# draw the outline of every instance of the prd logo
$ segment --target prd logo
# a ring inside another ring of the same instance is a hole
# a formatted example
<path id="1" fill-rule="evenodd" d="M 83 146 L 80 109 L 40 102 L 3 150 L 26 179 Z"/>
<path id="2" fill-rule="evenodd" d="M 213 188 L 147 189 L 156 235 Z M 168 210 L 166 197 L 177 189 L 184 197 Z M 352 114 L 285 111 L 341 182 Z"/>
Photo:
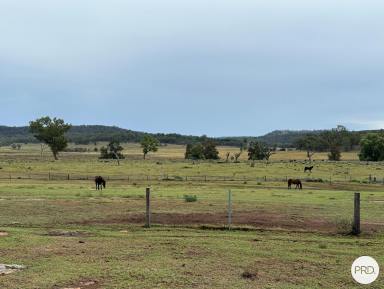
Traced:
<path id="1" fill-rule="evenodd" d="M 358 258 L 353 262 L 351 269 L 351 273 L 355 281 L 361 284 L 369 284 L 373 282 L 378 278 L 379 274 L 379 266 L 375 259 L 371 257 L 367 256 L 363 256 Z"/>

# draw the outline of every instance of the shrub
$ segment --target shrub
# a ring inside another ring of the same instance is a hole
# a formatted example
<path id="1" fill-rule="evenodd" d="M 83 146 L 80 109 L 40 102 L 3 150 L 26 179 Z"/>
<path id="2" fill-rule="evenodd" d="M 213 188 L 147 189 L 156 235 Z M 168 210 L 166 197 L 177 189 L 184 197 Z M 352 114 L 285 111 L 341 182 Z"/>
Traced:
<path id="1" fill-rule="evenodd" d="M 247 279 L 254 280 L 258 278 L 258 274 L 257 270 L 246 270 L 241 274 L 242 278 Z"/>
<path id="2" fill-rule="evenodd" d="M 197 200 L 197 196 L 195 195 L 184 195 L 184 200 L 187 202 L 196 202 Z"/>
<path id="3" fill-rule="evenodd" d="M 351 219 L 345 218 L 340 218 L 342 219 L 337 219 L 335 222 L 337 230 L 337 232 L 341 234 L 345 234 L 347 235 L 352 233 L 353 226 L 353 222 Z"/>
<path id="4" fill-rule="evenodd" d="M 327 248 L 327 244 L 325 243 L 320 243 L 319 246 L 320 249 L 326 249 Z"/>

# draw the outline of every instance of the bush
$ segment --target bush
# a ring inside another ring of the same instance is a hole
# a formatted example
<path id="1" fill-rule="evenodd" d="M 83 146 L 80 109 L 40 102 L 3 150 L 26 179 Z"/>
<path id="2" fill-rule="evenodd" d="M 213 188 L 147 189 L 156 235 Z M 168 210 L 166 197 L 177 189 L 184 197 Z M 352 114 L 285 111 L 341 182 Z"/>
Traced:
<path id="1" fill-rule="evenodd" d="M 320 243 L 319 246 L 320 249 L 327 249 L 327 244 L 325 243 Z"/>
<path id="2" fill-rule="evenodd" d="M 258 274 L 257 270 L 245 270 L 241 275 L 241 277 L 245 279 L 256 280 L 258 278 Z"/>
<path id="3" fill-rule="evenodd" d="M 335 222 L 337 230 L 337 232 L 341 234 L 345 234 L 347 235 L 352 233 L 353 227 L 353 221 L 350 219 L 344 218 L 340 218 L 342 219 L 337 219 Z"/>
<path id="4" fill-rule="evenodd" d="M 197 200 L 197 196 L 195 195 L 184 195 L 184 200 L 187 202 L 196 202 Z"/>

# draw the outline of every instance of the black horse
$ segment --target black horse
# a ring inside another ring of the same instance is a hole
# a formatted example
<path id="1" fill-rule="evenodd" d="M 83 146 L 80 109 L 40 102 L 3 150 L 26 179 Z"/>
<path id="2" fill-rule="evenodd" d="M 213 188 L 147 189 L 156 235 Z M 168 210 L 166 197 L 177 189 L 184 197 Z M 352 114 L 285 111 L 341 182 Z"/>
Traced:
<path id="1" fill-rule="evenodd" d="M 294 184 L 297 186 L 294 188 L 298 189 L 302 189 L 302 184 L 301 180 L 297 179 L 289 179 L 288 182 L 288 189 L 291 189 L 292 184 Z"/>
<path id="2" fill-rule="evenodd" d="M 95 179 L 96 190 L 103 190 L 101 189 L 106 188 L 106 182 L 103 177 L 99 176 L 96 176 Z"/>
<path id="3" fill-rule="evenodd" d="M 311 173 L 314 166 L 310 166 L 310 167 L 305 166 L 304 171 L 304 172 L 309 171 Z"/>

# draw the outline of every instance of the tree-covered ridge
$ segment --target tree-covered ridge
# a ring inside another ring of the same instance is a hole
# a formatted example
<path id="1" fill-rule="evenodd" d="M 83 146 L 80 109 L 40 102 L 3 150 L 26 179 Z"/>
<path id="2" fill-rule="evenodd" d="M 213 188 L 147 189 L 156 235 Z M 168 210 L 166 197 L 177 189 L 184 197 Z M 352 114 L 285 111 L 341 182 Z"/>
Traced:
<path id="1" fill-rule="evenodd" d="M 108 142 L 115 140 L 122 142 L 130 142 L 139 143 L 147 133 L 125 129 L 114 126 L 92 125 L 82 125 L 78 126 L 72 126 L 67 135 L 68 141 L 80 144 L 84 144 L 104 141 Z M 296 147 L 298 139 L 309 134 L 319 135 L 326 130 L 316 130 L 312 131 L 304 130 L 300 131 L 282 130 L 276 130 L 265 135 L 257 137 L 253 136 L 229 137 L 224 137 L 214 138 L 217 145 L 224 145 L 241 147 L 246 148 L 248 144 L 254 141 L 260 141 L 270 146 L 285 147 Z M 29 127 L 16 127 L 0 126 L 0 145 L 10 145 L 14 143 L 34 143 L 38 142 L 29 131 Z M 173 133 L 167 134 L 161 133 L 149 134 L 153 136 L 162 143 L 173 144 L 183 144 L 203 142 L 206 140 L 207 136 L 198 136 L 184 135 Z M 380 132 L 379 131 L 360 131 L 350 132 L 359 140 L 368 133 L 373 132 Z"/>

